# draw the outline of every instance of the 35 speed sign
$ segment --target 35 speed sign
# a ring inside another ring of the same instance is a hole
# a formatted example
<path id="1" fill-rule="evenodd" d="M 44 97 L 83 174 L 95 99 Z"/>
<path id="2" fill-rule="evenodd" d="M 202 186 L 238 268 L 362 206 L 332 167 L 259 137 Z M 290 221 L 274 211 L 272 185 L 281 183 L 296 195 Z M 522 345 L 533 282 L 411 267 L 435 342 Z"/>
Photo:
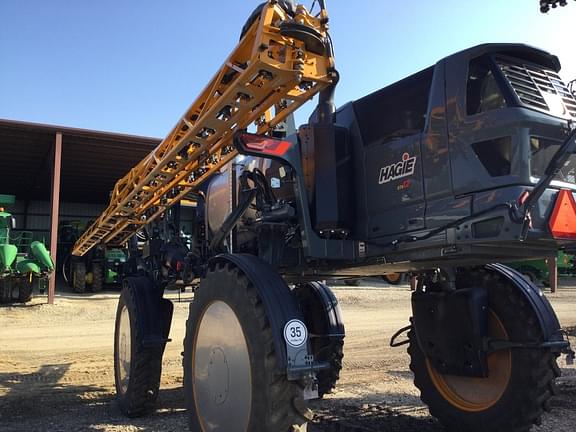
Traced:
<path id="1" fill-rule="evenodd" d="M 287 322 L 284 328 L 284 337 L 287 343 L 292 347 L 297 348 L 305 344 L 307 340 L 308 336 L 308 331 L 304 323 L 298 319 L 294 319 Z"/>

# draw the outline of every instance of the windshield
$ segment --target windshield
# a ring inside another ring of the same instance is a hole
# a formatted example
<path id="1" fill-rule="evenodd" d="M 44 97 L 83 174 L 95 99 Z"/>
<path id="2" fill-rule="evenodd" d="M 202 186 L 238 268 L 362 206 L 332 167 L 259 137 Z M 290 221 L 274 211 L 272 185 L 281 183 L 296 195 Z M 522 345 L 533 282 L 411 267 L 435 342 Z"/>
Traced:
<path id="1" fill-rule="evenodd" d="M 530 137 L 531 159 L 531 176 L 539 178 L 543 176 L 549 162 L 562 143 L 561 141 L 552 140 L 539 137 Z M 571 155 L 567 162 L 565 164 L 560 170 L 558 174 L 554 179 L 555 180 L 567 183 L 576 184 L 576 155 Z"/>

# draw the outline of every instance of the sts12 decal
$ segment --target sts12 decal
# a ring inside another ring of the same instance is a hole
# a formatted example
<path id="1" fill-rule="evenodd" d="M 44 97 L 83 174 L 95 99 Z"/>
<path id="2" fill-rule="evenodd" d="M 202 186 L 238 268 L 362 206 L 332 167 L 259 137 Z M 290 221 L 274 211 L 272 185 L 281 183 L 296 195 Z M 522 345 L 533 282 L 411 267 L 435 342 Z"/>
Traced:
<path id="1" fill-rule="evenodd" d="M 409 153 L 403 153 L 401 162 L 397 162 L 381 168 L 379 176 L 379 184 L 383 184 L 401 178 L 413 175 L 415 171 L 416 160 L 417 158 L 416 156 L 410 157 Z"/>

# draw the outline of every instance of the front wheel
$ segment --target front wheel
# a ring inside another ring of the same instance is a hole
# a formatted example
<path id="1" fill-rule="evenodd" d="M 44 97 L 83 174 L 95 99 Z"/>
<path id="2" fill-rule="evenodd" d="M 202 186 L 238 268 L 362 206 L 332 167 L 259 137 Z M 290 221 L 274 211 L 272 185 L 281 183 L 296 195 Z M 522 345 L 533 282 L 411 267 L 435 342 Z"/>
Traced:
<path id="1" fill-rule="evenodd" d="M 205 276 L 190 307 L 184 344 L 184 387 L 191 431 L 215 431 L 238 432 L 287 432 L 297 430 L 306 424 L 306 411 L 300 388 L 295 382 L 288 381 L 285 374 L 278 374 L 278 360 L 269 319 L 255 287 L 243 273 L 231 265 L 219 265 Z"/>
<path id="2" fill-rule="evenodd" d="M 141 322 L 145 317 L 140 316 L 136 301 L 138 283 L 145 278 L 129 278 L 125 283 L 119 299 L 116 317 L 114 341 L 114 365 L 116 394 L 121 411 L 130 418 L 145 415 L 153 410 L 159 391 L 162 365 L 163 347 L 144 347 Z"/>
<path id="3" fill-rule="evenodd" d="M 26 303 L 30 301 L 32 297 L 33 289 L 33 280 L 37 277 L 29 275 L 31 276 L 26 276 L 21 278 L 18 284 L 18 303 Z"/>
<path id="4" fill-rule="evenodd" d="M 408 350 L 411 357 L 410 367 L 414 375 L 414 383 L 420 390 L 422 400 L 429 406 L 430 412 L 451 430 L 475 432 L 517 432 L 529 430 L 532 425 L 538 423 L 544 410 L 548 409 L 549 400 L 555 389 L 555 379 L 559 374 L 555 354 L 543 349 L 510 349 L 493 352 L 488 357 L 488 378 L 465 377 L 439 373 L 425 356 L 418 343 L 414 329 L 409 333 L 410 343 Z M 510 282 L 496 275 L 486 274 L 483 282 L 488 290 L 489 313 L 488 318 L 489 337 L 499 340 L 524 341 L 542 340 L 541 332 L 531 307 Z"/>

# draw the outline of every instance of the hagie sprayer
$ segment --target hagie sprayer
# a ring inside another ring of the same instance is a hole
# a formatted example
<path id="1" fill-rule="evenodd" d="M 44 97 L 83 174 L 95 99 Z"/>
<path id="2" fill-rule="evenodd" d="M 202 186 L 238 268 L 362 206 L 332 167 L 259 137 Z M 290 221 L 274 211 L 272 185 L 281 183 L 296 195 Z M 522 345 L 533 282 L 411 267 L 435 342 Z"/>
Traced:
<path id="1" fill-rule="evenodd" d="M 140 416 L 153 410 L 161 380 L 162 358 L 171 325 L 173 304 L 162 296 L 166 288 L 179 285 L 194 286 L 183 351 L 184 385 L 191 431 L 280 432 L 304 430 L 310 417 L 306 400 L 321 397 L 335 386 L 342 365 L 344 328 L 335 295 L 321 280 L 406 272 L 417 278 L 406 341 L 415 383 L 432 415 L 451 430 L 524 432 L 539 420 L 554 393 L 558 355 L 574 356 L 553 310 L 538 288 L 501 262 L 551 256 L 576 240 L 576 98 L 559 76 L 560 62 L 553 54 L 521 44 L 485 44 L 459 52 L 416 74 L 336 109 L 333 96 L 338 81 L 324 0 L 317 15 L 289 0 L 269 0 L 249 16 L 239 43 L 197 99 L 159 146 L 115 185 L 109 206 L 73 247 L 74 262 L 79 264 L 92 248 L 128 248 L 116 320 L 114 362 L 117 398 L 125 415 Z M 183 242 L 177 222 L 178 204 L 183 199 L 196 203 L 191 241 Z M 291 132 L 289 115 L 318 93 L 318 104 L 308 123 Z M 542 1 L 543 9 L 565 2 Z"/>

